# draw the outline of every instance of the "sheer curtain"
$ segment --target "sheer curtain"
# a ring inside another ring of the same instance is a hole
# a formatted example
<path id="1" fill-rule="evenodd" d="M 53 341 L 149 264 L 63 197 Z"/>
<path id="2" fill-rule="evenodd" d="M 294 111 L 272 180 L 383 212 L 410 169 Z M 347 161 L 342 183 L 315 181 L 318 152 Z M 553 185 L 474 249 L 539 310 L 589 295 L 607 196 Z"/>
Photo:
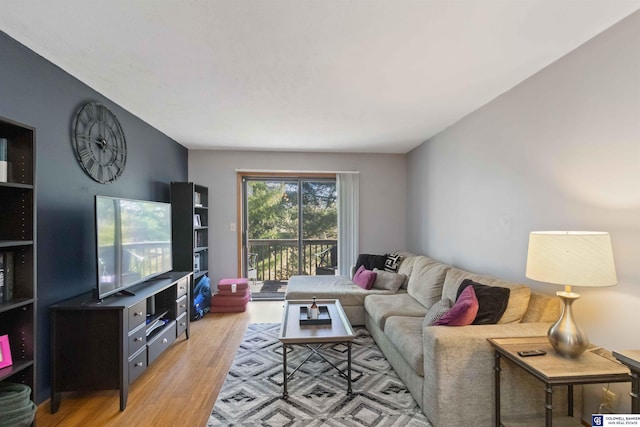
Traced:
<path id="1" fill-rule="evenodd" d="M 359 252 L 358 248 L 359 226 L 359 173 L 355 172 L 342 172 L 337 174 L 337 195 L 338 199 L 337 203 L 338 219 L 338 274 L 349 277 L 351 268 L 355 264 Z"/>

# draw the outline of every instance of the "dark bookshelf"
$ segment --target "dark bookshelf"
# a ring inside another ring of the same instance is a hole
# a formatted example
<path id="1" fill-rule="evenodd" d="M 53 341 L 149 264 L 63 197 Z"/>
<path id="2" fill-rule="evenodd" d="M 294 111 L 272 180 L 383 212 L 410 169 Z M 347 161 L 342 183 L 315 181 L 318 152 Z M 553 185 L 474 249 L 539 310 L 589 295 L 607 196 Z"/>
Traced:
<path id="1" fill-rule="evenodd" d="M 189 182 L 171 182 L 172 223 L 173 261 L 173 270 L 188 271 L 194 271 L 194 285 L 198 283 L 200 277 L 208 274 L 209 229 L 208 224 L 209 199 L 207 187 Z"/>
<path id="2" fill-rule="evenodd" d="M 31 399 L 35 401 L 36 367 L 36 227 L 35 148 L 35 129 L 8 119 L 0 118 L 0 138 L 6 139 L 6 182 L 3 175 L 0 184 L 0 264 L 2 264 L 2 288 L 0 300 L 0 336 L 8 335 L 12 364 L 0 369 L 0 381 L 25 384 L 32 389 Z"/>

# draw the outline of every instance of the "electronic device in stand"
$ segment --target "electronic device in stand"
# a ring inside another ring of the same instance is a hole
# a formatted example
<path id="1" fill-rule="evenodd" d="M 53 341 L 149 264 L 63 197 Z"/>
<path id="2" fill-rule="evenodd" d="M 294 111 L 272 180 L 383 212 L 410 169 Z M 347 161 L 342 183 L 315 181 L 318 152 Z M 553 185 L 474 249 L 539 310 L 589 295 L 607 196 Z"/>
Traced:
<path id="1" fill-rule="evenodd" d="M 131 287 L 172 270 L 172 237 L 171 204 L 167 203 L 100 196 L 95 196 L 95 217 L 97 278 L 96 299 L 101 299 L 117 292 L 128 293 Z"/>

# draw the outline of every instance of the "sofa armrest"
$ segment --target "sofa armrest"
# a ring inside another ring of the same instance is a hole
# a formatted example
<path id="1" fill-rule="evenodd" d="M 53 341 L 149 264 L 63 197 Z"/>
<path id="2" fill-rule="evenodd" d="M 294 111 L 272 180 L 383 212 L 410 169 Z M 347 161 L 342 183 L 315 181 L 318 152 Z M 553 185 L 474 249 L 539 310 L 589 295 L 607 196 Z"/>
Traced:
<path id="1" fill-rule="evenodd" d="M 542 323 L 520 323 L 493 325 L 472 325 L 460 327 L 434 326 L 424 328 L 423 333 L 424 361 L 424 411 L 434 426 L 469 425 L 495 425 L 494 416 L 494 350 L 486 338 L 536 336 L 546 336 L 551 322 Z M 540 414 L 543 408 L 543 393 L 541 383 L 510 362 L 504 361 L 501 365 L 501 399 L 503 416 L 521 416 Z M 559 399 L 554 401 L 554 406 L 565 400 Z"/>

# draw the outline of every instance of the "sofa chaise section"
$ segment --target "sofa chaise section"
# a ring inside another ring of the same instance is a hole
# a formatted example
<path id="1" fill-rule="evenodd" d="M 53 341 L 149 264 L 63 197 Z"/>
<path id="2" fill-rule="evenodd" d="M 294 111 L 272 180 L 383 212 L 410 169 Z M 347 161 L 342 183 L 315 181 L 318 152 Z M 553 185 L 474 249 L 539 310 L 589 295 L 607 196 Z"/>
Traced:
<path id="1" fill-rule="evenodd" d="M 289 279 L 285 296 L 285 300 L 310 300 L 314 297 L 321 299 L 338 299 L 340 302 L 350 322 L 353 326 L 364 325 L 364 299 L 369 295 L 387 295 L 394 294 L 394 291 L 379 289 L 366 290 L 360 287 L 348 278 L 343 276 L 303 276 L 293 276 Z"/>

